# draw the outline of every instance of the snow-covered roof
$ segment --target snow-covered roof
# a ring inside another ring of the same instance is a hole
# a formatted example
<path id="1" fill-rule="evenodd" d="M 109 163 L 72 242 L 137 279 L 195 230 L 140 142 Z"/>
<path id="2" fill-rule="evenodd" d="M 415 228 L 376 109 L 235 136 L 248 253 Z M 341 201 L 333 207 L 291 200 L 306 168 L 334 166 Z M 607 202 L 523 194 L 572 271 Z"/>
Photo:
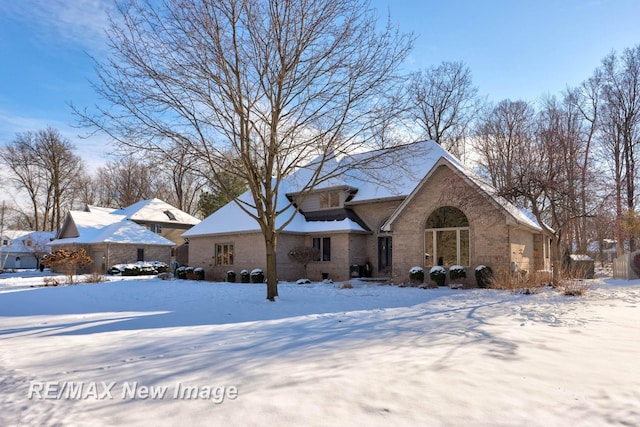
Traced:
<path id="1" fill-rule="evenodd" d="M 169 204 L 157 198 L 142 200 L 127 207 L 115 210 L 111 213 L 119 215 L 123 215 L 128 219 L 134 221 L 161 223 L 173 223 L 193 225 L 198 224 L 200 220 L 181 210 L 176 208 Z"/>
<path id="2" fill-rule="evenodd" d="M 117 209 L 91 205 L 87 205 L 86 207 L 86 211 L 91 212 L 102 212 L 111 213 L 115 211 Z"/>
<path id="3" fill-rule="evenodd" d="M 126 219 L 125 215 L 119 215 L 98 210 L 93 212 L 79 211 L 70 211 L 67 222 L 72 223 L 77 231 L 77 235 L 71 237 L 56 239 L 49 244 L 52 246 L 63 245 L 73 243 L 80 244 L 103 243 L 112 243 L 135 244 L 158 245 L 175 246 L 173 242 L 149 230 L 144 227 Z"/>
<path id="4" fill-rule="evenodd" d="M 503 197 L 499 196 L 496 189 L 464 165 L 453 156 L 440 147 L 441 152 L 446 153 L 441 155 L 435 162 L 427 162 L 428 167 L 425 171 L 425 174 L 411 191 L 411 193 L 396 210 L 383 226 L 382 230 L 391 231 L 391 225 L 395 219 L 410 202 L 413 195 L 417 194 L 421 187 L 427 181 L 430 174 L 434 171 L 436 166 L 445 165 L 449 167 L 468 182 L 474 185 L 492 201 L 506 212 L 518 225 L 522 225 L 537 231 L 542 231 L 542 228 L 533 214 L 525 209 L 518 208 Z M 432 141 L 428 141 L 434 145 L 439 145 Z"/>
<path id="5" fill-rule="evenodd" d="M 44 245 L 48 244 L 55 234 L 54 232 L 33 231 L 15 230 L 6 230 L 3 234 L 4 238 L 9 238 L 9 244 L 6 246 L 2 246 L 2 251 L 6 253 L 11 252 L 29 253 L 33 252 L 35 247 L 41 249 Z M 30 241 L 31 245 L 26 243 Z"/>
<path id="6" fill-rule="evenodd" d="M 355 196 L 351 199 L 350 203 L 364 202 L 381 199 L 408 196 L 416 187 L 420 181 L 442 156 L 462 167 L 460 162 L 438 144 L 433 141 L 422 141 L 395 148 L 380 150 L 343 157 L 339 161 L 335 158 L 330 158 L 323 166 L 324 176 L 338 174 L 318 184 L 315 189 L 345 186 L 357 189 Z M 287 179 L 296 191 L 304 185 L 310 178 L 318 161 L 312 161 L 309 166 L 302 168 Z"/>
<path id="7" fill-rule="evenodd" d="M 254 232 L 260 230 L 256 220 L 241 209 L 236 202 L 230 202 L 181 235 L 186 238 L 196 236 L 249 232 Z M 303 233 L 353 231 L 361 232 L 365 231 L 360 225 L 348 218 L 338 221 L 307 221 L 300 212 L 294 212 L 294 207 L 290 206 L 283 214 L 279 215 L 276 221 L 276 226 L 280 227 L 284 221 L 294 215 L 293 220 L 286 227 L 286 232 L 298 232 Z M 290 183 L 285 180 L 281 183 L 278 201 L 278 206 L 286 206 L 289 202 L 286 195 Z M 251 194 L 247 191 L 240 196 L 237 200 L 249 203 L 251 199 Z"/>
<path id="8" fill-rule="evenodd" d="M 464 166 L 460 161 L 434 141 L 423 141 L 403 146 L 398 149 L 390 149 L 385 152 L 363 153 L 338 159 L 334 157 L 328 158 L 322 166 L 321 176 L 330 176 L 313 188 L 317 190 L 340 187 L 349 187 L 357 190 L 348 204 L 355 204 L 390 198 L 406 198 L 397 213 L 436 165 L 445 163 L 475 184 L 519 223 L 537 230 L 542 230 L 533 216 L 519 209 L 497 194 L 496 190 Z M 256 221 L 239 207 L 237 203 L 232 201 L 181 235 L 185 237 L 260 231 Z M 298 212 L 284 231 L 297 232 L 367 231 L 355 222 L 347 218 L 340 221 L 307 221 L 303 215 Z M 289 177 L 284 178 L 280 184 L 277 206 L 283 207 L 290 203 L 288 196 L 295 196 L 310 180 L 315 170 L 313 165 L 319 165 L 319 160 L 310 162 L 310 166 L 301 168 Z M 295 212 L 292 205 L 277 218 L 277 228 Z M 247 191 L 237 199 L 252 205 L 251 193 Z"/>
<path id="9" fill-rule="evenodd" d="M 31 233 L 30 231 L 22 230 L 4 230 L 2 236 L 0 236 L 4 239 L 13 240 Z"/>

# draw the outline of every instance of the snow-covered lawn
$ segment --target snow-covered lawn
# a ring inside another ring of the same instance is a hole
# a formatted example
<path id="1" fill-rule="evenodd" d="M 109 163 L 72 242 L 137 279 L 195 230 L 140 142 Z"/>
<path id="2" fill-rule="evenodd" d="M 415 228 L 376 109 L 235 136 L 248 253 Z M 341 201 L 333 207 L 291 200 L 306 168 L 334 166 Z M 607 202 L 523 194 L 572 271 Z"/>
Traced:
<path id="1" fill-rule="evenodd" d="M 353 289 L 339 289 L 339 284 L 280 284 L 277 303 L 266 302 L 264 286 L 140 278 L 74 286 L 30 287 L 44 282 L 42 274 L 33 272 L 29 275 L 0 274 L 0 425 L 122 426 L 203 425 L 250 426 L 267 425 L 290 426 L 575 426 L 638 425 L 640 421 L 640 283 L 597 279 L 584 297 L 565 297 L 550 289 L 534 295 L 520 295 L 504 291 L 401 288 L 356 282 Z"/>

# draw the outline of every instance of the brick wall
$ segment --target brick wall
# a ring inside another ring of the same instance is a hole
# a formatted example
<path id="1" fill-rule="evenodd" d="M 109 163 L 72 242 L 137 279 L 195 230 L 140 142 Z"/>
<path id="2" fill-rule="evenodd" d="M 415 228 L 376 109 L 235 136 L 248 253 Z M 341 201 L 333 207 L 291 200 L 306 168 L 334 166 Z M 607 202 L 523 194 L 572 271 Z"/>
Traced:
<path id="1" fill-rule="evenodd" d="M 470 243 L 470 265 L 467 269 L 467 277 L 472 279 L 476 264 L 486 264 L 493 268 L 501 268 L 509 264 L 509 234 L 505 214 L 490 202 L 486 197 L 480 196 L 476 189 L 468 184 L 446 166 L 442 166 L 435 170 L 427 183 L 397 218 L 393 225 L 393 279 L 397 284 L 408 281 L 409 270 L 414 266 L 424 266 L 424 232 L 426 220 L 435 209 L 444 206 L 452 206 L 461 210 L 469 219 Z"/>

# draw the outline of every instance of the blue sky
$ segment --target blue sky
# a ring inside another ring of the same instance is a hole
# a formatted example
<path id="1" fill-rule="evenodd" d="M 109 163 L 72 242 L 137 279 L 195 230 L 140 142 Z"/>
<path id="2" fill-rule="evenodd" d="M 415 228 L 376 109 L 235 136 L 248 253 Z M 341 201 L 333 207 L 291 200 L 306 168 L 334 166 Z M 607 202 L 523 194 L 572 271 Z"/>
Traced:
<path id="1" fill-rule="evenodd" d="M 392 22 L 398 24 L 402 31 L 415 33 L 417 37 L 415 48 L 406 64 L 407 69 L 421 69 L 447 61 L 463 61 L 470 67 L 474 82 L 481 93 L 494 102 L 507 98 L 535 101 L 545 94 L 558 94 L 568 86 L 574 86 L 589 77 L 607 54 L 640 44 L 640 0 L 372 0 L 372 5 L 378 8 L 382 19 L 390 12 Z M 84 140 L 77 136 L 87 131 L 74 128 L 75 121 L 68 104 L 90 107 L 98 100 L 89 82 L 95 78 L 90 54 L 99 59 L 105 56 L 105 41 L 103 33 L 112 4 L 111 0 L 0 0 L 0 144 L 13 140 L 17 132 L 42 129 L 49 125 L 58 129 L 78 148 L 78 154 L 92 164 L 99 164 L 109 150 L 107 139 L 98 135 Z"/>

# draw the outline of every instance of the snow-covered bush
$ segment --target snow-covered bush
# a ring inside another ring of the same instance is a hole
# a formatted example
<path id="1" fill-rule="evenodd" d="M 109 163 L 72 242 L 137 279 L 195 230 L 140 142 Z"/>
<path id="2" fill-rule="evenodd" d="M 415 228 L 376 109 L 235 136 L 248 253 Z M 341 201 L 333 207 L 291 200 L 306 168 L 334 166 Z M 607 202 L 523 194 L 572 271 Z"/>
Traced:
<path id="1" fill-rule="evenodd" d="M 204 280 L 204 274 L 205 276 L 204 268 L 200 267 L 198 267 L 193 269 L 194 280 Z"/>
<path id="2" fill-rule="evenodd" d="M 477 284 L 479 288 L 487 288 L 490 286 L 493 275 L 491 268 L 485 265 L 478 265 L 475 270 L 475 276 Z"/>
<path id="3" fill-rule="evenodd" d="M 424 281 L 424 272 L 423 268 L 418 266 L 415 266 L 410 269 L 409 274 L 410 281 L 414 283 L 423 283 Z"/>
<path id="4" fill-rule="evenodd" d="M 240 279 L 241 283 L 250 283 L 250 275 L 248 270 L 244 269 L 240 271 Z"/>
<path id="5" fill-rule="evenodd" d="M 296 282 L 296 284 L 301 285 L 306 284 L 310 284 L 311 282 L 310 280 L 305 278 L 306 279 L 298 279 Z"/>
<path id="6" fill-rule="evenodd" d="M 231 270 L 227 271 L 227 282 L 234 283 L 236 282 L 236 275 L 235 271 Z"/>
<path id="7" fill-rule="evenodd" d="M 175 273 L 177 278 L 180 279 L 186 279 L 186 267 L 184 266 L 182 266 L 177 268 Z"/>
<path id="8" fill-rule="evenodd" d="M 133 264 L 128 264 L 126 265 L 125 265 L 123 270 L 122 273 L 123 276 L 137 276 L 142 274 L 141 272 L 141 268 L 139 265 Z"/>
<path id="9" fill-rule="evenodd" d="M 139 262 L 124 264 L 116 264 L 108 269 L 107 273 L 114 275 L 118 274 L 126 276 L 149 275 L 153 275 L 166 272 L 168 271 L 168 266 L 166 263 L 158 261 L 151 261 L 147 262 L 143 261 L 137 261 Z"/>
<path id="10" fill-rule="evenodd" d="M 445 285 L 446 277 L 446 271 L 444 267 L 440 266 L 435 266 L 430 269 L 430 279 L 435 282 L 438 286 L 443 286 Z"/>
<path id="11" fill-rule="evenodd" d="M 250 275 L 250 279 L 251 283 L 264 283 L 265 278 L 262 269 L 257 268 L 253 270 L 252 270 Z"/>
<path id="12" fill-rule="evenodd" d="M 454 265 L 449 268 L 449 274 L 450 280 L 455 280 L 462 279 L 466 278 L 466 273 L 465 268 L 459 265 Z"/>

